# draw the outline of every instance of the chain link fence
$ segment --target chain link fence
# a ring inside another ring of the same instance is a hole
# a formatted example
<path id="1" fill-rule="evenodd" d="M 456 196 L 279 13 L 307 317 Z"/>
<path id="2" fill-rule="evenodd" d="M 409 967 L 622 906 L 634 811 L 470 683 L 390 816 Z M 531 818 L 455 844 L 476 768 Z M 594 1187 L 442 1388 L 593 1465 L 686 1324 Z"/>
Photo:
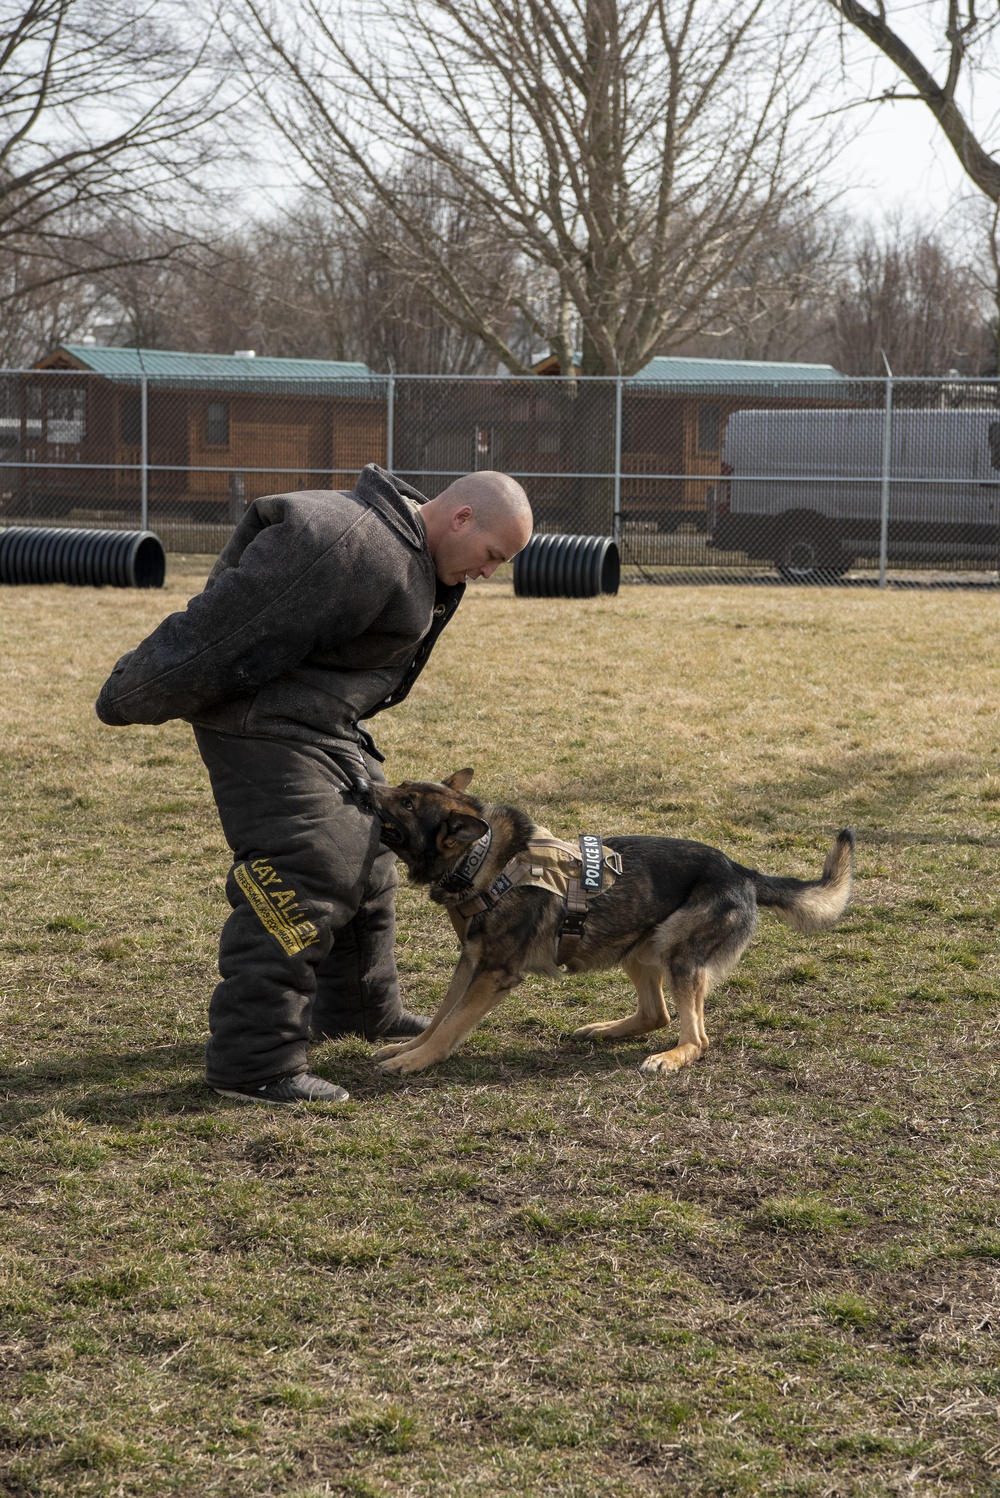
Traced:
<path id="1" fill-rule="evenodd" d="M 260 495 L 299 489 L 350 487 L 366 462 L 383 463 L 430 497 L 469 470 L 500 469 L 518 477 L 530 495 L 539 531 L 616 536 L 627 576 L 655 581 L 899 582 L 908 580 L 996 583 L 1000 546 L 1000 381 L 979 379 L 812 379 L 771 379 L 746 382 L 366 375 L 335 380 L 255 378 L 252 368 L 229 377 L 110 376 L 75 370 L 0 371 L 0 524 L 157 530 L 168 550 L 217 554 L 248 503 Z"/>

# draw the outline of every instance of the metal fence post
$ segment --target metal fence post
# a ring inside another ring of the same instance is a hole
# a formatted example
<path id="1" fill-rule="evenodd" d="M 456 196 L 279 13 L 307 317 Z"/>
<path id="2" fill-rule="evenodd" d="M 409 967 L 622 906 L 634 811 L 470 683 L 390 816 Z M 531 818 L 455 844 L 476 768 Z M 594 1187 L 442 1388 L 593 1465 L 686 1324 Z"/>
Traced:
<path id="1" fill-rule="evenodd" d="M 393 472 L 394 458 L 394 430 L 395 398 L 395 373 L 390 373 L 388 381 L 387 402 L 386 468 L 389 473 Z"/>
<path id="2" fill-rule="evenodd" d="M 621 481 L 622 437 L 622 378 L 619 372 L 616 380 L 614 496 L 613 505 L 613 538 L 616 545 L 621 546 Z"/>
<path id="3" fill-rule="evenodd" d="M 148 377 L 142 373 L 141 378 L 141 497 L 140 530 L 147 530 L 149 522 L 149 497 L 148 490 L 149 468 L 148 419 Z"/>
<path id="4" fill-rule="evenodd" d="M 886 573 L 887 569 L 888 535 L 892 442 L 893 377 L 890 365 L 883 350 L 883 355 L 886 371 L 882 468 L 879 558 L 879 588 L 884 589 L 887 585 Z"/>

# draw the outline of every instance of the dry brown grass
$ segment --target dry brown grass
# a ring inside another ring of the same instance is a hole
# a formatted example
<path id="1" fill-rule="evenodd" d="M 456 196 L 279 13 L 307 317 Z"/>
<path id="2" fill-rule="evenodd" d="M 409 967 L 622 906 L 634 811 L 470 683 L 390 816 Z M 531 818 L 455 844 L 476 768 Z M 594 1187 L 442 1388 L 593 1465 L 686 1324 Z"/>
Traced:
<path id="1" fill-rule="evenodd" d="M 704 837 L 773 872 L 814 873 L 833 829 L 852 821 L 859 834 L 858 901 L 839 931 L 801 938 L 770 922 L 709 1013 L 713 1052 L 691 1072 L 661 1084 L 637 1076 L 643 1044 L 598 1049 L 569 1039 L 574 1024 L 622 1011 L 629 998 L 621 975 L 527 985 L 451 1061 L 406 1085 L 378 1078 L 360 1041 L 323 1048 L 317 1067 L 352 1088 L 346 1109 L 281 1114 L 224 1103 L 200 1086 L 200 1055 L 227 857 L 187 726 L 112 731 L 95 721 L 91 699 L 112 660 L 197 587 L 204 564 L 174 558 L 164 594 L 27 588 L 2 590 L 3 1046 L 6 1065 L 0 1488 L 14 1498 L 72 1495 L 563 1494 L 1000 1494 L 997 1274 L 996 935 L 1000 794 L 997 730 L 999 598 L 986 593 L 634 588 L 590 603 L 514 600 L 505 581 L 474 588 L 409 702 L 377 723 L 391 776 L 442 774 L 471 762 L 481 794 L 518 800 L 557 831 L 665 831 Z M 440 997 L 453 952 L 438 915 L 408 889 L 401 898 L 401 966 L 410 1002 L 428 1008 Z"/>

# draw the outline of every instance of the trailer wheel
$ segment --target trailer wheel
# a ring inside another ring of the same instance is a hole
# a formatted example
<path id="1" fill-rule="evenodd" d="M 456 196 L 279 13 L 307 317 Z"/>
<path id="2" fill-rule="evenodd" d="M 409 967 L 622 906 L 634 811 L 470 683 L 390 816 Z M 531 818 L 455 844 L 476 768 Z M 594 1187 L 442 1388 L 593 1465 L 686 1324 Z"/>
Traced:
<path id="1" fill-rule="evenodd" d="M 821 516 L 808 512 L 789 512 L 775 521 L 776 547 L 774 557 L 775 565 L 783 581 L 792 584 L 813 584 L 831 581 L 842 577 L 853 565 L 853 557 L 843 555 L 834 532 Z"/>

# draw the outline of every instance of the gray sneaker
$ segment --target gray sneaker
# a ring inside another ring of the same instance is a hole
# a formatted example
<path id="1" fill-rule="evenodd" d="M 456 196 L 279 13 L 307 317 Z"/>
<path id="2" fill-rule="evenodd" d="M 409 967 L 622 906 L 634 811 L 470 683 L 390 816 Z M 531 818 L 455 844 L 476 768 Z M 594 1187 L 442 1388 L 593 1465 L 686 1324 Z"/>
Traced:
<path id="1" fill-rule="evenodd" d="M 397 1016 L 380 1030 L 377 1037 L 379 1041 L 390 1038 L 410 1038 L 422 1034 L 429 1026 L 431 1022 L 430 1017 L 421 1015 L 406 1010 L 402 1010 Z"/>
<path id="2" fill-rule="evenodd" d="M 278 1105 L 314 1102 L 338 1103 L 346 1101 L 350 1095 L 345 1089 L 307 1072 L 291 1076 L 282 1076 L 258 1085 L 252 1084 L 244 1088 L 213 1086 L 213 1090 L 220 1095 L 244 1101 Z"/>

